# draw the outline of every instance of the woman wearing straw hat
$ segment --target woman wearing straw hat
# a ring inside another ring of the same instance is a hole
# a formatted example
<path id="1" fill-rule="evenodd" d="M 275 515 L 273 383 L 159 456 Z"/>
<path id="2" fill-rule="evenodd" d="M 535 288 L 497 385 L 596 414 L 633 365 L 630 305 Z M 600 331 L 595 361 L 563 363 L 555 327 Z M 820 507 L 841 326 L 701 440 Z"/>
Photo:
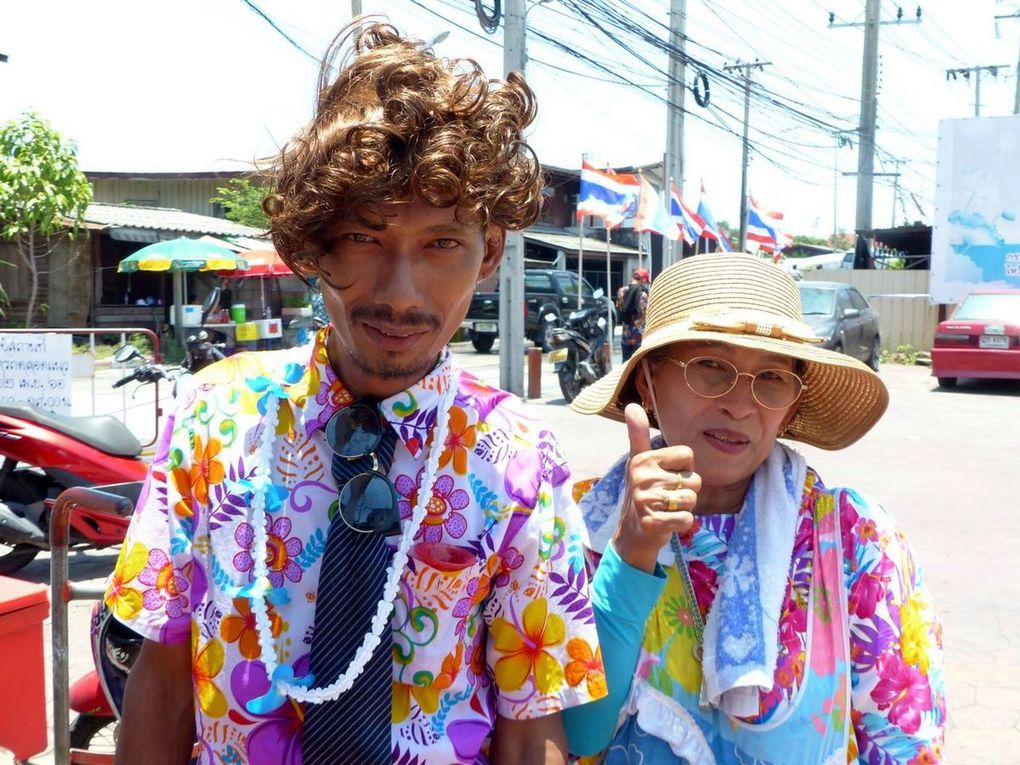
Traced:
<path id="1" fill-rule="evenodd" d="M 826 449 L 843 449 L 864 435 L 885 412 L 889 394 L 879 377 L 859 361 L 822 349 L 800 316 L 799 290 L 793 279 L 770 263 L 748 255 L 710 255 L 686 259 L 660 273 L 648 298 L 644 341 L 626 364 L 586 390 L 571 404 L 578 412 L 627 421 L 631 449 L 581 499 L 594 550 L 602 555 L 592 586 L 610 697 L 565 714 L 572 753 L 591 754 L 605 750 L 607 763 L 836 763 L 840 762 L 929 763 L 940 761 L 945 715 L 940 626 L 908 542 L 885 510 L 852 490 L 826 487 L 800 454 L 777 438 L 797 440 Z"/>

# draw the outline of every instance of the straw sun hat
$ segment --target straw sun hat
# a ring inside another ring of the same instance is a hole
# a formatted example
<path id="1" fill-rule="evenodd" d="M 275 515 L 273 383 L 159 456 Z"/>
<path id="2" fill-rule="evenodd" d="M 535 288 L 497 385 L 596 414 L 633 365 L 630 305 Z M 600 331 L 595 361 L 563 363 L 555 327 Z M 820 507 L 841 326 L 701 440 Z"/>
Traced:
<path id="1" fill-rule="evenodd" d="M 571 403 L 574 410 L 584 414 L 597 414 L 623 422 L 625 405 L 640 401 L 634 382 L 634 373 L 648 354 L 676 343 L 696 341 L 716 342 L 783 355 L 803 362 L 801 375 L 804 385 L 797 413 L 781 436 L 832 450 L 844 448 L 859 439 L 878 421 L 888 405 L 888 393 L 882 379 L 863 363 L 846 355 L 818 347 L 820 340 L 802 320 L 799 287 L 791 276 L 767 260 L 744 254 L 707 254 L 685 259 L 662 271 L 653 282 L 647 302 L 644 338 L 628 362 L 586 389 Z"/>

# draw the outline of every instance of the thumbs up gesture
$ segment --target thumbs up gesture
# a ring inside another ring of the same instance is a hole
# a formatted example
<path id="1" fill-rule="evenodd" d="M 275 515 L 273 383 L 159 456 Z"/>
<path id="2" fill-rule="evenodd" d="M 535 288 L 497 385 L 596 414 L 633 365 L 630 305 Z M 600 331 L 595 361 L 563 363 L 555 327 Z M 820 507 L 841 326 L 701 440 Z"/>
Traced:
<path id="1" fill-rule="evenodd" d="M 690 447 L 679 445 L 652 450 L 649 417 L 638 404 L 630 404 L 624 410 L 630 445 L 627 484 L 620 522 L 613 540 L 618 555 L 635 568 L 650 572 L 654 570 L 657 556 L 661 548 L 668 543 L 672 532 L 683 533 L 691 529 L 694 522 L 693 512 L 701 486 L 701 478 L 694 470 L 694 456 Z"/>

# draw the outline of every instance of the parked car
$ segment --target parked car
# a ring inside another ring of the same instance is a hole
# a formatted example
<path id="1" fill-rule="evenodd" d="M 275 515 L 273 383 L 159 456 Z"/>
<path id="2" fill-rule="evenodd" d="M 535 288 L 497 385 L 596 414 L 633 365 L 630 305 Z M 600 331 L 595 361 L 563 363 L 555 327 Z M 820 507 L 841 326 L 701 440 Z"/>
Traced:
<path id="1" fill-rule="evenodd" d="M 970 293 L 958 307 L 950 319 L 939 323 L 931 353 L 932 361 L 932 373 L 942 388 L 955 386 L 959 378 L 983 378 L 1020 379 L 1020 290 L 978 291 Z"/>
<path id="2" fill-rule="evenodd" d="M 852 356 L 866 363 L 874 370 L 879 370 L 881 349 L 879 322 L 879 314 L 853 286 L 837 282 L 801 281 L 800 285 L 803 319 L 824 342 L 823 347 Z"/>
<path id="3" fill-rule="evenodd" d="M 525 336 L 542 347 L 544 351 L 550 351 L 549 335 L 555 329 L 563 325 L 567 316 L 578 307 L 579 280 L 575 272 L 552 269 L 526 269 L 524 274 Z M 465 329 L 476 351 L 486 353 L 490 351 L 498 333 L 499 309 L 499 292 L 476 292 L 461 327 Z M 607 299 L 604 295 L 598 296 L 586 280 L 580 279 L 581 308 L 599 306 L 605 309 Z M 616 324 L 615 307 L 612 320 Z M 548 319 L 550 312 L 554 318 Z"/>

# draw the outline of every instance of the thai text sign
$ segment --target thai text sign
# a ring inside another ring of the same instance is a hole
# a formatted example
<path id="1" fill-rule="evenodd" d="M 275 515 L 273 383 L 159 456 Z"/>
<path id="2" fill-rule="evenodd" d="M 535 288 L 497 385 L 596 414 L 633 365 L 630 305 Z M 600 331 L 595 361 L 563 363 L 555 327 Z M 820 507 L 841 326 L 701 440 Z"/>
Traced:
<path id="1" fill-rule="evenodd" d="M 72 348 L 71 334 L 22 334 L 0 333 L 0 405 L 15 406 L 29 406 L 57 414 L 71 415 L 72 382 L 71 361 Z"/>

